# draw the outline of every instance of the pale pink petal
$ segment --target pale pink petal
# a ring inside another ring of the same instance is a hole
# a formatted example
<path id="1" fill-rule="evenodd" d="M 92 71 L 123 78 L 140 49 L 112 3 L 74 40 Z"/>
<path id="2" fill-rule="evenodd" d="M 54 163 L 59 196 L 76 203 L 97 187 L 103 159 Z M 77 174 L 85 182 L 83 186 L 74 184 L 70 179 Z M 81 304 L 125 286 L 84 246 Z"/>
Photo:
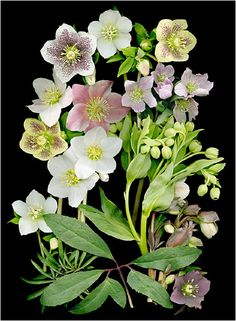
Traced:
<path id="1" fill-rule="evenodd" d="M 157 102 L 154 96 L 153 96 L 151 92 L 149 93 L 150 92 L 146 93 L 145 92 L 144 99 L 145 102 L 150 108 L 155 107 L 156 107 L 157 103 Z"/>
<path id="2" fill-rule="evenodd" d="M 88 87 L 90 88 L 88 89 L 89 95 L 90 98 L 98 97 L 102 97 L 106 98 L 107 95 L 111 92 L 111 88 L 113 83 L 113 81 L 106 80 L 102 80 L 97 82 L 93 85 Z"/>
<path id="3" fill-rule="evenodd" d="M 169 84 L 161 86 L 153 89 L 155 89 L 155 90 L 158 94 L 161 99 L 166 99 L 172 96 L 172 92 L 173 86 L 172 84 Z"/>
<path id="4" fill-rule="evenodd" d="M 181 82 L 182 80 L 183 84 L 187 85 L 186 84 L 191 81 L 194 75 L 192 74 L 192 70 L 191 70 L 187 67 L 185 71 L 183 73 L 181 77 Z"/>
<path id="5" fill-rule="evenodd" d="M 129 108 L 125 107 L 122 106 L 121 99 L 122 99 L 121 95 L 120 95 L 116 93 L 111 93 L 106 99 L 110 107 L 109 109 L 109 113 L 105 118 L 106 121 L 109 122 L 117 122 L 124 118 L 127 114 L 129 112 Z"/>
<path id="6" fill-rule="evenodd" d="M 88 126 L 84 131 L 86 132 L 95 127 L 99 127 L 98 126 L 103 128 L 107 133 L 109 129 L 109 123 L 105 121 L 90 121 L 90 122 Z"/>
<path id="7" fill-rule="evenodd" d="M 182 97 L 187 97 L 188 95 L 186 87 L 182 82 L 181 82 L 177 84 L 174 89 L 175 94 Z"/>
<path id="8" fill-rule="evenodd" d="M 164 72 L 167 78 L 169 78 L 173 76 L 174 74 L 174 69 L 172 65 L 168 65 L 165 67 L 165 71 Z"/>
<path id="9" fill-rule="evenodd" d="M 72 87 L 73 100 L 73 104 L 75 105 L 81 103 L 86 104 L 89 100 L 89 96 L 88 89 L 89 87 L 84 85 L 74 84 Z"/>
<path id="10" fill-rule="evenodd" d="M 131 107 L 131 102 L 130 95 L 127 93 L 125 93 L 122 97 L 122 105 L 127 107 Z"/>
<path id="11" fill-rule="evenodd" d="M 137 85 L 138 84 L 134 81 L 126 80 L 124 84 L 125 88 L 126 91 L 130 91 L 136 87 Z"/>
<path id="12" fill-rule="evenodd" d="M 69 130 L 76 131 L 83 131 L 87 128 L 89 124 L 89 119 L 88 121 L 87 114 L 85 108 L 86 106 L 83 104 L 77 104 L 71 109 L 68 115 L 66 126 Z"/>
<path id="13" fill-rule="evenodd" d="M 147 90 L 152 88 L 154 79 L 153 76 L 145 76 L 147 77 L 142 77 L 139 82 L 139 86 L 144 90 Z"/>
<path id="14" fill-rule="evenodd" d="M 131 108 L 136 112 L 141 112 L 145 110 L 145 104 L 143 101 L 139 103 L 133 103 L 131 104 Z"/>

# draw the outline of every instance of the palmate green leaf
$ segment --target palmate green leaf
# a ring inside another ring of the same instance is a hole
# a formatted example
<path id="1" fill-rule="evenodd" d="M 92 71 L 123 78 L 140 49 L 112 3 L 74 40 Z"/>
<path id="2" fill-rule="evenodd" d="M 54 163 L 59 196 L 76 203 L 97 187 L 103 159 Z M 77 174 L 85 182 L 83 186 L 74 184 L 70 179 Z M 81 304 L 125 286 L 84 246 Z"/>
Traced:
<path id="1" fill-rule="evenodd" d="M 151 162 L 150 155 L 148 154 L 145 155 L 141 154 L 137 154 L 134 158 L 130 163 L 127 170 L 126 174 L 127 182 L 131 184 L 135 179 L 138 179 L 146 177 L 147 173 L 151 166 Z"/>
<path id="2" fill-rule="evenodd" d="M 104 270 L 93 270 L 91 271 L 80 272 L 69 274 L 59 278 L 50 285 L 43 291 L 40 302 L 44 306 L 55 306 L 63 304 L 71 301 L 77 297 L 81 294 L 87 289 L 100 277 Z"/>
<path id="3" fill-rule="evenodd" d="M 136 271 L 132 270 L 128 275 L 127 281 L 131 288 L 135 290 L 135 291 L 144 295 L 150 298 L 155 302 L 164 307 L 169 309 L 173 308 L 173 305 L 170 300 L 168 292 L 162 287 L 162 285 L 148 276 Z"/>
<path id="4" fill-rule="evenodd" d="M 128 73 L 132 67 L 132 66 L 135 61 L 135 59 L 131 57 L 127 57 L 125 61 L 120 65 L 118 72 L 117 77 L 119 77 L 124 74 Z"/>
<path id="5" fill-rule="evenodd" d="M 165 271 L 168 266 L 170 266 L 171 270 L 174 271 L 189 265 L 195 261 L 200 255 L 202 251 L 197 248 L 193 248 L 185 246 L 178 246 L 180 247 L 168 248 L 169 247 L 164 248 L 160 248 L 152 253 L 148 253 L 140 257 L 133 262 L 134 264 L 144 268 L 151 268 L 163 271 Z"/>
<path id="6" fill-rule="evenodd" d="M 174 185 L 169 183 L 171 179 L 173 171 L 173 163 L 170 163 L 166 169 L 160 176 L 156 176 L 152 182 L 150 184 L 144 196 L 142 207 L 143 215 L 148 216 L 150 215 L 151 211 L 155 210 L 157 211 L 161 211 L 167 209 L 173 199 L 174 195 Z"/>
<path id="7" fill-rule="evenodd" d="M 124 151 L 126 152 L 130 152 L 131 149 L 130 138 L 132 126 L 132 122 L 130 112 L 125 118 L 124 122 L 123 123 L 122 130 L 120 132 L 119 136 L 122 140 L 123 143 L 122 143 Z"/>
<path id="8" fill-rule="evenodd" d="M 87 224 L 80 221 L 76 219 L 61 215 L 57 214 L 49 214 L 51 215 L 46 215 L 44 219 L 55 235 L 58 238 L 68 245 L 72 247 L 89 253 L 97 256 L 106 258 L 114 260 L 109 248 L 99 235 L 96 234 Z"/>
<path id="9" fill-rule="evenodd" d="M 101 201 L 103 213 L 100 211 L 90 206 L 86 205 L 79 205 L 84 211 L 84 215 L 94 223 L 96 227 L 106 234 L 111 236 L 125 241 L 129 241 L 134 240 L 133 236 L 131 232 L 128 224 L 122 212 L 114 203 L 107 199 L 107 198 L 101 188 L 100 191 Z"/>
<path id="10" fill-rule="evenodd" d="M 125 292 L 123 288 L 119 282 L 110 278 L 107 278 L 96 288 L 83 300 L 78 304 L 73 307 L 69 312 L 70 312 L 74 314 L 84 314 L 89 313 L 96 310 L 100 307 L 101 307 L 108 297 L 109 296 L 111 296 L 115 302 L 119 305 L 124 308 L 126 304 L 126 296 Z"/>

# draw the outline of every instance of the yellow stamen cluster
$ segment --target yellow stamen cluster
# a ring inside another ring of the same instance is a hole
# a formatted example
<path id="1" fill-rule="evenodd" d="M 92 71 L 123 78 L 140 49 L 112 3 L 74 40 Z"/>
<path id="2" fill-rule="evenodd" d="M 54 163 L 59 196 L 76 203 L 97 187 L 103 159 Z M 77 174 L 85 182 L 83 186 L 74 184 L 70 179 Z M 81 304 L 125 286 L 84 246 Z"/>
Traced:
<path id="1" fill-rule="evenodd" d="M 101 32 L 102 36 L 107 40 L 111 40 L 115 39 L 118 35 L 118 30 L 115 26 L 111 25 L 107 25 L 104 27 L 103 28 Z"/>
<path id="2" fill-rule="evenodd" d="M 87 149 L 87 157 L 88 155 L 89 159 L 94 160 L 98 160 L 102 158 L 103 156 L 103 151 L 101 147 L 96 144 L 94 144 L 90 145 Z"/>

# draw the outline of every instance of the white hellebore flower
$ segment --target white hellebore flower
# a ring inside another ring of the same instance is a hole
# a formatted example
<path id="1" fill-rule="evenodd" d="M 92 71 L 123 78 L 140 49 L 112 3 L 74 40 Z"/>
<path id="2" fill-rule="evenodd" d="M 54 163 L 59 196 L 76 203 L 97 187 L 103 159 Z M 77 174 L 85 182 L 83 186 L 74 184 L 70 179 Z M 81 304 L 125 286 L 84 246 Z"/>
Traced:
<path id="1" fill-rule="evenodd" d="M 63 155 L 53 158 L 48 161 L 48 170 L 53 176 L 49 184 L 48 188 L 48 192 L 53 195 L 62 198 L 68 197 L 69 201 L 69 205 L 72 207 L 78 207 L 82 201 L 85 197 L 88 190 L 91 190 L 99 179 L 99 177 L 95 172 L 85 178 L 79 175 L 77 176 L 74 169 L 77 159 L 70 147 Z"/>
<path id="2" fill-rule="evenodd" d="M 129 33 L 132 29 L 132 22 L 128 18 L 121 16 L 119 12 L 115 10 L 108 10 L 99 15 L 99 21 L 94 21 L 89 24 L 88 29 L 89 34 L 95 36 L 97 39 L 97 48 L 99 52 L 103 58 L 108 58 L 112 56 L 116 53 L 117 49 L 120 50 L 129 46 L 131 41 L 131 36 Z"/>
<path id="3" fill-rule="evenodd" d="M 43 78 L 38 78 L 33 81 L 33 86 L 37 95 L 38 95 L 39 99 L 33 100 L 33 105 L 27 106 L 32 112 L 39 113 L 42 120 L 49 128 L 56 124 L 59 118 L 61 113 L 61 109 L 68 106 L 72 103 L 73 96 L 72 95 L 72 90 L 70 86 L 67 87 L 65 83 L 61 82 L 59 78 L 56 75 L 53 71 L 53 76 L 54 82 L 50 80 Z"/>
<path id="4" fill-rule="evenodd" d="M 83 136 L 73 138 L 71 141 L 71 147 L 75 154 L 77 158 L 77 162 L 75 166 L 75 172 L 78 177 L 82 178 L 86 178 L 96 172 L 100 174 L 108 174 L 114 172 L 116 167 L 116 163 L 113 157 L 118 154 L 121 149 L 122 145 L 122 140 L 117 137 L 108 137 L 105 131 L 102 127 L 95 127 L 90 130 Z"/>
<path id="5" fill-rule="evenodd" d="M 188 184 L 185 183 L 185 181 L 186 179 L 182 180 L 181 180 L 175 183 L 174 190 L 174 192 L 175 198 L 179 198 L 183 200 L 188 196 L 190 192 L 190 188 L 189 188 Z"/>
<path id="6" fill-rule="evenodd" d="M 32 190 L 30 194 L 27 197 L 25 202 L 18 200 L 12 203 L 13 210 L 21 217 L 19 221 L 19 230 L 21 235 L 26 235 L 35 232 L 39 229 L 45 233 L 52 232 L 45 222 L 44 215 L 51 214 L 55 213 L 57 209 L 57 203 L 54 198 L 50 197 L 45 200 L 44 196 L 36 191 L 37 190 Z"/>

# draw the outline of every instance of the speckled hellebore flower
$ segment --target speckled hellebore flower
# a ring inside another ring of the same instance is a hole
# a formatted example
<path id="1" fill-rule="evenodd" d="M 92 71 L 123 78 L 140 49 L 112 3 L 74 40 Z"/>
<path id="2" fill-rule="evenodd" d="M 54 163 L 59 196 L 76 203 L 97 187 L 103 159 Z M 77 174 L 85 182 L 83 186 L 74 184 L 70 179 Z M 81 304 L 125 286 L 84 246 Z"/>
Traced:
<path id="1" fill-rule="evenodd" d="M 88 29 L 89 34 L 95 36 L 97 39 L 97 48 L 99 52 L 103 58 L 108 58 L 112 56 L 116 53 L 117 49 L 120 50 L 129 46 L 131 41 L 131 36 L 129 32 L 132 30 L 132 22 L 128 18 L 121 16 L 117 10 L 108 10 L 99 15 L 99 21 L 94 21 L 89 24 Z"/>
<path id="2" fill-rule="evenodd" d="M 153 86 L 153 80 L 154 80 L 152 76 L 148 76 L 146 77 L 142 77 L 138 82 L 126 80 L 124 84 L 125 86 L 126 93 L 122 96 L 122 105 L 125 106 L 130 107 L 136 112 L 141 112 L 145 110 L 145 103 L 151 108 L 156 106 L 157 102 L 151 91 L 151 90 Z"/>
<path id="3" fill-rule="evenodd" d="M 25 152 L 31 154 L 36 158 L 46 161 L 54 156 L 63 152 L 68 148 L 68 144 L 65 140 L 61 138 L 60 134 L 61 132 L 59 123 L 57 123 L 51 127 L 46 126 L 43 122 L 33 118 L 29 118 L 25 120 L 24 125 L 25 131 L 20 142 L 20 148 Z"/>
<path id="4" fill-rule="evenodd" d="M 174 20 L 166 19 L 162 19 L 159 23 L 156 29 L 156 39 L 160 42 L 156 46 L 155 50 L 155 54 L 158 61 L 159 62 L 184 61 L 188 60 L 189 56 L 188 53 L 195 47 L 196 43 L 196 39 L 193 34 L 186 30 L 188 26 L 186 20 L 180 19 Z"/>
<path id="5" fill-rule="evenodd" d="M 61 109 L 68 106 L 72 103 L 72 90 L 70 86 L 66 87 L 66 84 L 61 82 L 59 78 L 56 75 L 54 71 L 53 73 L 54 82 L 50 80 L 43 78 L 38 78 L 33 81 L 33 86 L 37 95 L 38 95 L 39 99 L 34 100 L 32 105 L 27 106 L 31 111 L 39 114 L 42 120 L 46 125 L 50 127 L 56 124 L 59 118 L 61 113 Z"/>
<path id="6" fill-rule="evenodd" d="M 181 77 L 181 82 L 177 83 L 174 90 L 176 95 L 181 96 L 186 98 L 188 97 L 201 96 L 205 96 L 209 94 L 209 92 L 213 87 L 213 82 L 208 81 L 208 74 L 195 74 L 197 75 L 192 74 L 192 69 L 191 71 L 188 67 L 184 72 Z"/>
<path id="7" fill-rule="evenodd" d="M 122 106 L 121 99 L 121 95 L 117 93 L 112 93 L 111 89 L 113 82 L 106 80 L 102 80 L 97 82 L 92 86 L 75 84 L 72 88 L 73 96 L 73 101 L 74 107 L 70 111 L 68 115 L 66 127 L 73 131 L 87 131 L 92 128 L 98 126 L 103 127 L 107 132 L 109 129 L 109 124 L 120 121 L 124 117 L 126 116 L 130 109 Z"/>
<path id="8" fill-rule="evenodd" d="M 100 174 L 108 174 L 114 172 L 116 165 L 114 158 L 119 152 L 122 146 L 122 140 L 117 137 L 108 137 L 105 131 L 102 127 L 95 127 L 88 131 L 84 136 L 76 137 L 71 140 L 71 147 L 77 158 L 77 162 L 75 166 L 75 172 L 78 177 L 82 179 L 88 177 L 96 172 Z"/>
<path id="9" fill-rule="evenodd" d="M 188 113 L 188 120 L 190 121 L 195 118 L 198 114 L 198 105 L 199 105 L 193 98 L 190 98 L 186 99 L 176 99 L 175 101 L 175 105 L 173 110 L 173 114 L 177 122 L 185 122 L 187 119 L 186 113 Z"/>
<path id="10" fill-rule="evenodd" d="M 173 74 L 174 76 L 174 70 L 173 66 L 169 65 L 165 66 L 161 63 L 158 63 L 155 70 L 150 74 L 153 76 L 154 80 L 157 85 L 158 86 L 153 88 L 157 93 L 161 99 L 166 99 L 172 96 L 173 85 L 172 83 L 174 79 Z"/>
<path id="11" fill-rule="evenodd" d="M 13 210 L 20 216 L 19 223 L 19 230 L 21 235 L 26 235 L 35 232 L 39 229 L 45 233 L 52 232 L 45 222 L 43 217 L 48 214 L 52 214 L 56 212 L 57 208 L 57 203 L 55 199 L 51 197 L 49 197 L 45 200 L 44 196 L 36 191 L 37 190 L 32 190 L 30 194 L 27 197 L 25 202 L 18 200 L 12 203 Z"/>
<path id="12" fill-rule="evenodd" d="M 77 74 L 84 76 L 90 75 L 94 72 L 95 66 L 93 62 L 92 57 L 96 49 L 96 39 L 95 37 L 84 32 L 78 32 L 71 26 L 66 24 L 62 24 L 56 31 L 56 40 L 51 40 L 46 42 L 41 50 L 41 53 L 45 61 L 46 61 L 54 65 L 55 72 L 59 79 L 63 82 L 68 82 L 71 78 Z"/>
<path id="13" fill-rule="evenodd" d="M 206 278 L 198 271 L 195 270 L 190 272 L 183 276 L 175 276 L 175 282 L 172 293 L 170 298 L 172 302 L 179 304 L 183 304 L 189 307 L 193 307 L 201 309 L 201 303 L 204 299 L 204 297 L 210 289 L 210 281 Z"/>
<path id="14" fill-rule="evenodd" d="M 70 207 L 78 207 L 86 195 L 87 191 L 92 189 L 95 185 L 99 178 L 98 174 L 94 173 L 90 176 L 84 179 L 82 179 L 76 175 L 74 168 L 77 161 L 77 159 L 70 147 L 63 155 L 61 155 L 53 158 L 48 161 L 48 169 L 52 176 L 53 176 L 49 184 L 48 188 L 48 192 L 53 195 L 62 198 L 68 197 Z"/>

